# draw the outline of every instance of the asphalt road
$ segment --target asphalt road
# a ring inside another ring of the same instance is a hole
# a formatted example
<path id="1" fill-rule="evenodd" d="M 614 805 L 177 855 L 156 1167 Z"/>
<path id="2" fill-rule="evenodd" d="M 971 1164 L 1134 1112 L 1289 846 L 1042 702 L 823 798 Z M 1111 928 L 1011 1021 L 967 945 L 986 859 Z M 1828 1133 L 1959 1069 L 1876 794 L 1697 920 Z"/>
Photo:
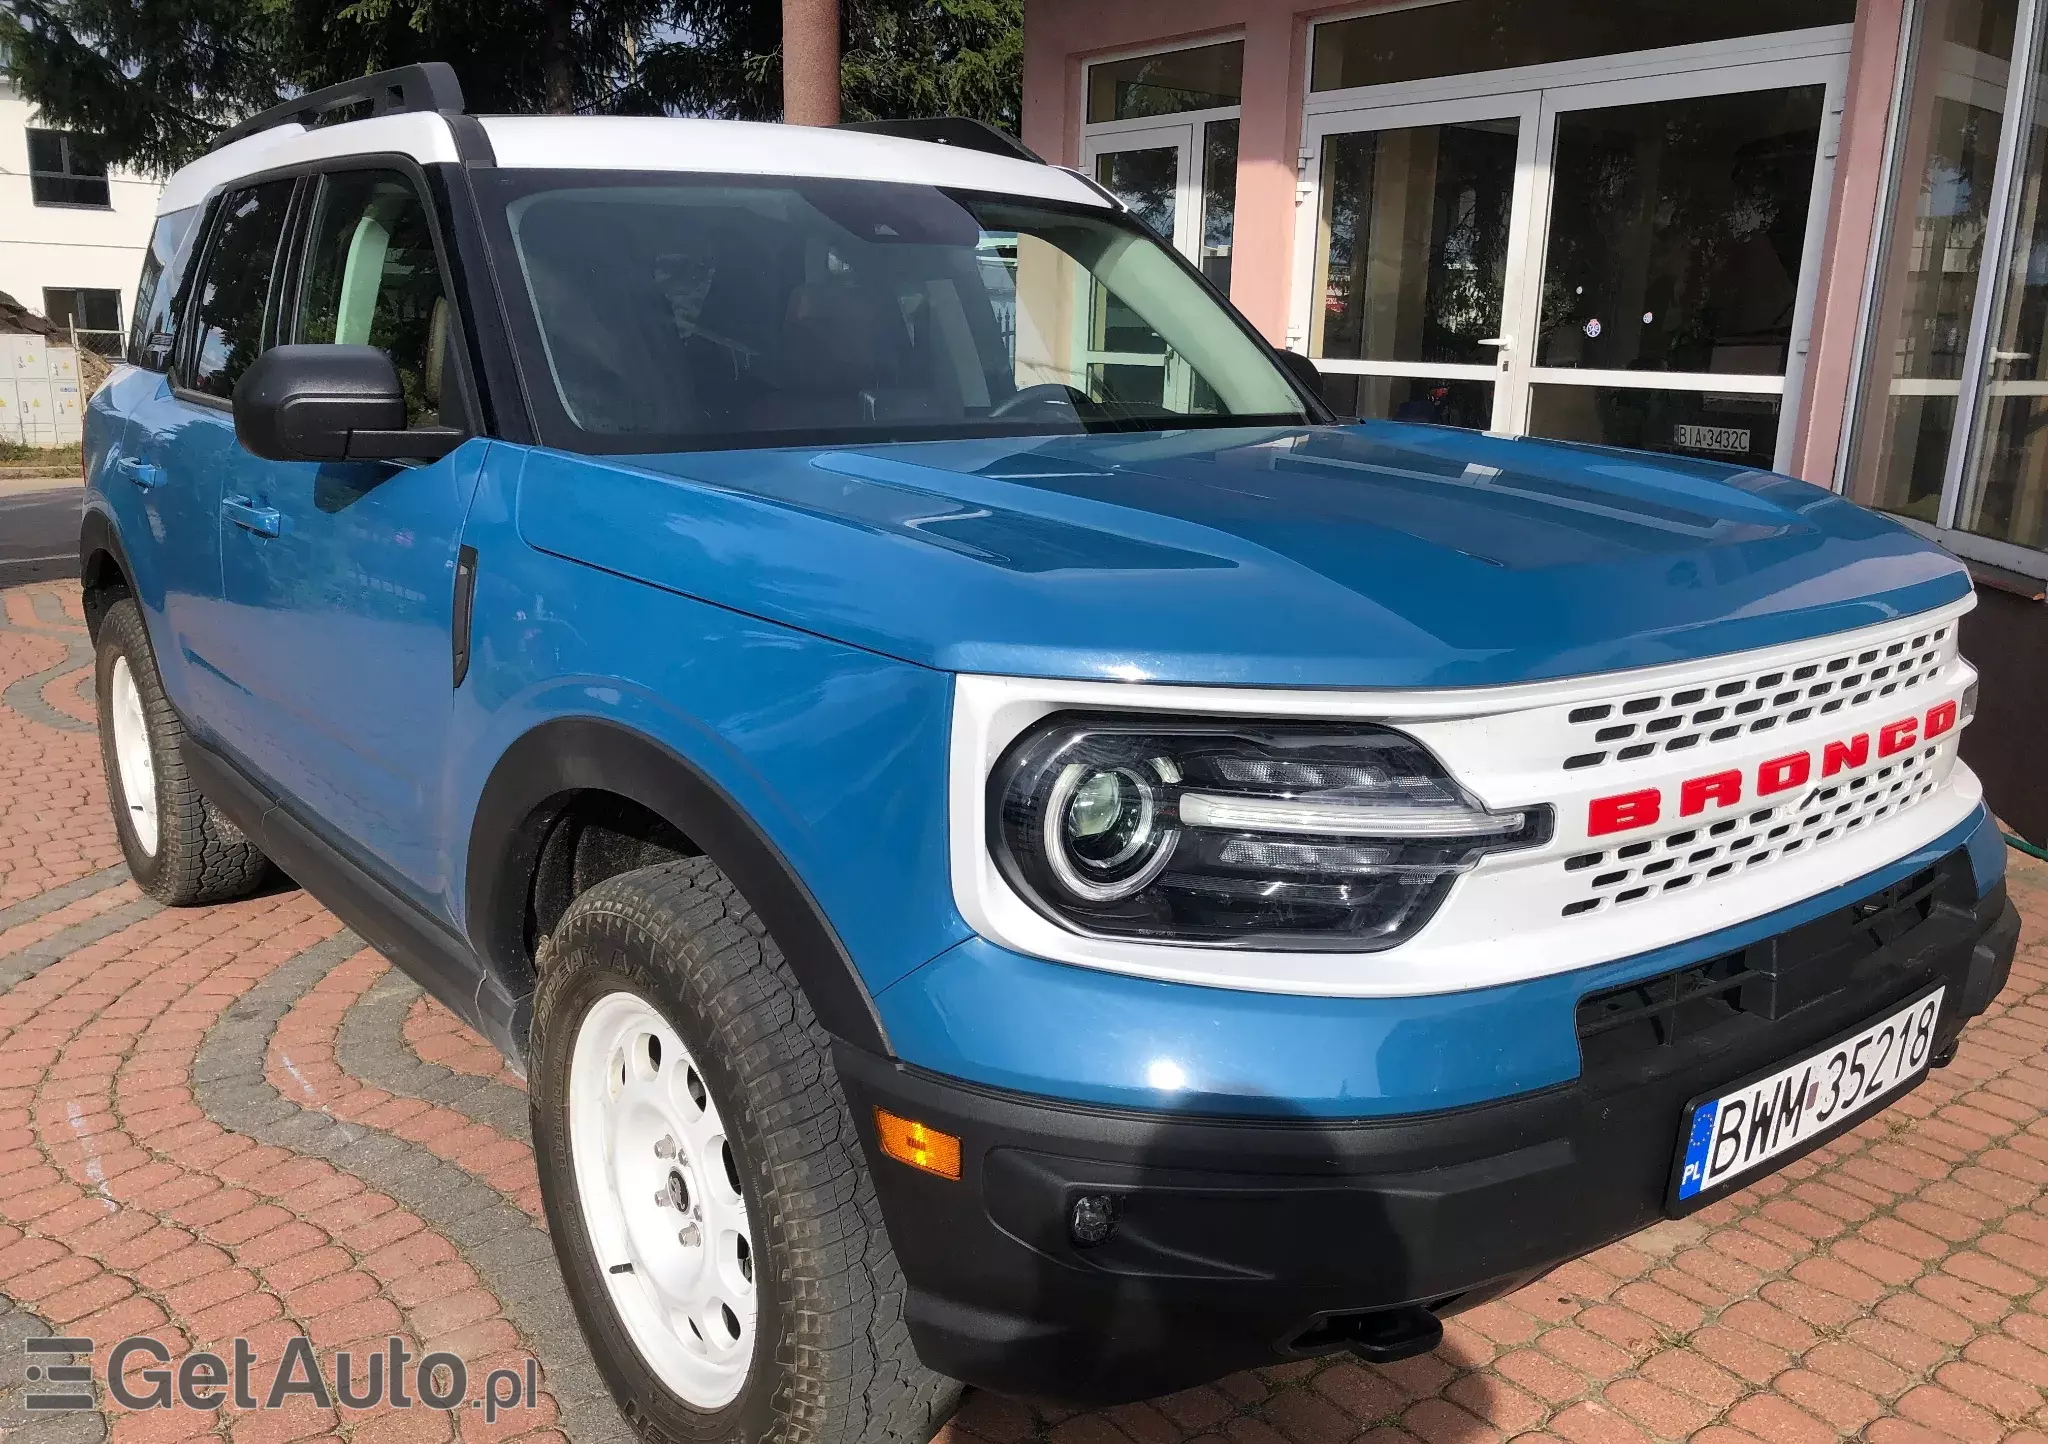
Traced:
<path id="1" fill-rule="evenodd" d="M 77 543 L 85 490 L 75 485 L 59 485 L 50 489 L 0 494 L 0 586 L 76 576 L 78 564 Z"/>

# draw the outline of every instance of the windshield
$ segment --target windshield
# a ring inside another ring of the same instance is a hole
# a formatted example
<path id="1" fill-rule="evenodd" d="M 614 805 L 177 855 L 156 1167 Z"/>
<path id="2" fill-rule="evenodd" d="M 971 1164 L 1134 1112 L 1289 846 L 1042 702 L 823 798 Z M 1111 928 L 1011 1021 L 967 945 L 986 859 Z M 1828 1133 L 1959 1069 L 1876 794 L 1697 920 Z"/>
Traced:
<path id="1" fill-rule="evenodd" d="M 1314 419 L 1267 349 L 1150 233 L 1110 211 L 888 183 L 796 178 L 634 176 L 498 172 L 509 273 L 531 309 L 515 321 L 551 384 L 539 388 L 544 430 L 583 450 L 650 451 L 1065 431 L 1145 430 Z"/>

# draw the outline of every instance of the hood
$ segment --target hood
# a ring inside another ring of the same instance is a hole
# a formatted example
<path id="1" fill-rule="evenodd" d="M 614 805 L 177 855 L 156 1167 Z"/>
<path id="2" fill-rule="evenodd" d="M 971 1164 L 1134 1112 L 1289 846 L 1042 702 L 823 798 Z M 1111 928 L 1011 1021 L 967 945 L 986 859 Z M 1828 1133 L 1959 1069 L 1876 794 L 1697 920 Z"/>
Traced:
<path id="1" fill-rule="evenodd" d="M 1971 586 L 1962 564 L 1893 521 L 1798 480 L 1686 459 L 1392 422 L 1348 426 L 1209 430 L 599 458 L 533 451 L 520 481 L 519 526 L 530 546 L 935 669 L 1049 677 L 1263 686 L 1430 687 L 1506 684 L 1660 664 L 1821 636 L 1926 610 L 1965 597 Z"/>

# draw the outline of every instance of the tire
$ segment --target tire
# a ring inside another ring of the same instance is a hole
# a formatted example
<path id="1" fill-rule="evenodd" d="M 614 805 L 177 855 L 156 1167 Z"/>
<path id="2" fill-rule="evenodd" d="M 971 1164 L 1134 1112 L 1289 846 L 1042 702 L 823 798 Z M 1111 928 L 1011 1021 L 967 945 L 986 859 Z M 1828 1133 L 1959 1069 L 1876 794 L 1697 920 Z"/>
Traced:
<path id="1" fill-rule="evenodd" d="M 709 859 L 693 858 L 615 876 L 578 897 L 553 933 L 537 995 L 529 1056 L 533 1137 L 542 1193 L 566 1286 L 597 1363 L 624 1414 L 647 1440 L 677 1444 L 925 1444 L 956 1407 L 961 1388 L 916 1360 L 903 1316 L 904 1286 L 823 1030 L 765 927 Z M 695 1289 L 718 1294 L 717 1307 L 672 1303 Z M 683 1182 L 647 1189 L 672 1157 Z M 734 1229 L 745 1230 L 744 1251 L 730 1244 Z"/>
<path id="2" fill-rule="evenodd" d="M 98 631 L 95 674 L 99 736 L 110 804 L 124 857 L 138 887 L 148 896 L 172 907 L 233 901 L 254 891 L 268 875 L 269 862 L 252 841 L 196 789 L 186 762 L 187 732 L 164 692 L 141 613 L 133 599 L 124 597 L 109 606 Z"/>

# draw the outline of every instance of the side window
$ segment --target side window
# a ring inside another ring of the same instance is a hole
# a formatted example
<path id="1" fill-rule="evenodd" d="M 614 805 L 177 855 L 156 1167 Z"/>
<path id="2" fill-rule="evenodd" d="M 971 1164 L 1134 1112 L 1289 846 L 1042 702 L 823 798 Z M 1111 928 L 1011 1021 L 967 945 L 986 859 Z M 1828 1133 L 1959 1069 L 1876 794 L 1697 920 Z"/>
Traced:
<path id="1" fill-rule="evenodd" d="M 128 359 L 135 365 L 157 371 L 165 371 L 175 338 L 177 313 L 174 302 L 179 293 L 190 253 L 189 244 L 203 207 L 193 207 L 158 217 L 144 262 L 138 288 Z"/>
<path id="2" fill-rule="evenodd" d="M 390 355 L 406 393 L 408 425 L 437 424 L 441 420 L 444 361 L 449 349 L 449 308 L 425 206 L 408 179 L 392 171 L 333 172 L 322 177 L 309 229 L 295 338 L 301 343 L 371 344 Z"/>
<path id="3" fill-rule="evenodd" d="M 222 399 L 231 399 L 235 384 L 261 351 L 269 328 L 273 275 L 294 182 L 281 179 L 229 194 L 222 203 L 200 283 L 194 326 L 196 332 L 187 387 Z"/>

